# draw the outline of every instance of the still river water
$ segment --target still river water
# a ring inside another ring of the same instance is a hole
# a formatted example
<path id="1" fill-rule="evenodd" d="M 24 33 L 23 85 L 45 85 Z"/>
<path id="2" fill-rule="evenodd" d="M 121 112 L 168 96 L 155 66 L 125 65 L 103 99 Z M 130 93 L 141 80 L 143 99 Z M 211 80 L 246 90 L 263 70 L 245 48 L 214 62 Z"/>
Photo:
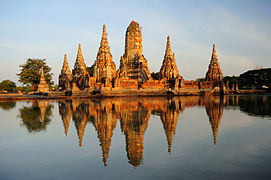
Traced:
<path id="1" fill-rule="evenodd" d="M 271 179 L 271 96 L 235 96 L 213 97 L 178 97 L 91 99 L 19 101 L 15 102 L 0 102 L 0 180 L 11 179 L 98 179 Z"/>

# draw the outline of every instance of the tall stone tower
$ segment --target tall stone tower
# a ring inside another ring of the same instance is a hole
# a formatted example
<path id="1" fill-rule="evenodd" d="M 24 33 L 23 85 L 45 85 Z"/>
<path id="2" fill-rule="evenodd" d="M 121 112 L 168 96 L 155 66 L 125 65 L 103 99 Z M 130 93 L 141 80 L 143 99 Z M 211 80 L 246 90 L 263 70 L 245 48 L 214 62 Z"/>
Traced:
<path id="1" fill-rule="evenodd" d="M 223 75 L 221 70 L 220 67 L 219 62 L 217 57 L 215 44 L 213 44 L 213 50 L 211 59 L 208 70 L 206 74 L 205 80 L 208 81 L 221 81 L 223 79 Z"/>
<path id="2" fill-rule="evenodd" d="M 87 72 L 85 63 L 83 57 L 81 48 L 81 44 L 79 44 L 77 57 L 74 65 L 74 69 L 72 71 L 72 82 L 75 83 L 76 83 L 77 87 L 82 90 L 88 87 L 89 87 L 89 81 L 90 77 L 88 72 Z"/>
<path id="3" fill-rule="evenodd" d="M 120 62 L 120 67 L 118 71 L 118 76 L 121 78 L 129 78 L 138 80 L 138 84 L 141 84 L 151 78 L 147 60 L 146 59 L 143 55 L 142 52 L 142 37 L 141 30 L 138 23 L 134 21 L 132 21 L 128 27 L 126 32 L 125 43 L 125 52 L 123 56 L 121 57 Z"/>
<path id="4" fill-rule="evenodd" d="M 44 72 L 42 67 L 41 69 L 41 75 L 40 82 L 38 86 L 38 91 L 43 92 L 49 92 L 49 86 L 46 81 L 45 78 Z"/>
<path id="5" fill-rule="evenodd" d="M 96 80 L 97 83 L 103 83 L 105 87 L 106 86 L 111 86 L 111 81 L 116 75 L 116 68 L 115 64 L 112 60 L 112 56 L 110 52 L 110 48 L 109 47 L 107 38 L 106 29 L 105 25 L 103 25 L 103 32 L 101 41 L 96 60 L 94 64 L 94 76 Z"/>
<path id="6" fill-rule="evenodd" d="M 162 78 L 165 78 L 169 80 L 172 79 L 178 78 L 180 76 L 178 71 L 175 59 L 175 55 L 172 51 L 170 42 L 170 38 L 168 35 L 167 40 L 167 42 L 165 54 L 163 62 L 160 70 L 160 74 Z"/>
<path id="7" fill-rule="evenodd" d="M 64 56 L 64 60 L 60 75 L 59 76 L 59 87 L 61 90 L 65 90 L 70 88 L 70 83 L 72 79 L 71 72 L 68 65 L 66 53 Z"/>

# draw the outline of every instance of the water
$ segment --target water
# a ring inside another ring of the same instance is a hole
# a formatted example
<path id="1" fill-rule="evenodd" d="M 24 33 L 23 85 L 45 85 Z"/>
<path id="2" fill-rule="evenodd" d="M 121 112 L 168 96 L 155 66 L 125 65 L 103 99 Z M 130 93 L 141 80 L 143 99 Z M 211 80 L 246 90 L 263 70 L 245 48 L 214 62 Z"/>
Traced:
<path id="1" fill-rule="evenodd" d="M 221 98 L 217 97 L 130 98 L 55 100 L 51 101 L 45 100 L 8 102 L 0 102 L 0 179 L 96 179 L 271 179 L 271 96 L 226 96 Z"/>

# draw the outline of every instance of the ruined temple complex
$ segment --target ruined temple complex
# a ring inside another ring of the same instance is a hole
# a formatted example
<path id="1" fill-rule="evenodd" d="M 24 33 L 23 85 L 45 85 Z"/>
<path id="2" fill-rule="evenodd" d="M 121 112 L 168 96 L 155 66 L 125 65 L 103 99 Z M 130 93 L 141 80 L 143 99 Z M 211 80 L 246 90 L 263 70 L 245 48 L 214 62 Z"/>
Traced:
<path id="1" fill-rule="evenodd" d="M 186 81 L 180 74 L 176 64 L 175 55 L 171 48 L 170 39 L 169 35 L 167 38 L 165 54 L 163 59 L 158 78 L 153 79 L 149 71 L 148 60 L 143 56 L 142 35 L 140 27 L 138 23 L 132 20 L 126 31 L 125 40 L 125 49 L 122 57 L 121 55 L 119 69 L 117 70 L 111 54 L 107 37 L 106 26 L 103 24 L 103 29 L 102 36 L 96 59 L 92 68 L 87 69 L 83 56 L 81 48 L 81 44 L 79 44 L 77 56 L 72 72 L 70 71 L 67 60 L 67 57 L 65 53 L 63 65 L 59 77 L 59 89 L 63 91 L 71 91 L 74 93 L 90 92 L 101 93 L 124 93 L 120 91 L 126 90 L 136 92 L 149 91 L 170 91 L 174 90 L 175 92 L 192 89 L 213 89 L 215 85 L 221 84 L 221 83 L 225 85 L 216 52 L 215 45 L 213 45 L 213 50 L 208 70 L 206 74 L 205 81 L 200 82 L 192 81 Z"/>

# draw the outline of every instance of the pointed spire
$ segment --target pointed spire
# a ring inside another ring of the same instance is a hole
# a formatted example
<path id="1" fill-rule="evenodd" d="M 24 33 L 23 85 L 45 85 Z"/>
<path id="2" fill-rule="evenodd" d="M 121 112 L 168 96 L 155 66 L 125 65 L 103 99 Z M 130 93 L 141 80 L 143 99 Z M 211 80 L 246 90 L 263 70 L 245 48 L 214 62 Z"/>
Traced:
<path id="1" fill-rule="evenodd" d="M 77 60 L 81 63 L 83 63 L 84 62 L 81 48 L 81 44 L 79 43 L 78 51 L 77 56 Z"/>
<path id="2" fill-rule="evenodd" d="M 79 43 L 78 51 L 76 61 L 74 67 L 74 69 L 78 68 L 82 70 L 86 73 L 86 67 L 83 57 L 81 48 L 81 44 Z"/>
<path id="3" fill-rule="evenodd" d="M 41 69 L 41 74 L 40 83 L 43 82 L 45 82 L 45 79 L 43 67 Z"/>
<path id="4" fill-rule="evenodd" d="M 69 75 L 70 77 L 71 73 L 67 60 L 67 56 L 68 55 L 64 54 L 64 59 L 62 68 L 61 73 L 62 74 Z"/>
<path id="5" fill-rule="evenodd" d="M 110 49 L 108 43 L 106 30 L 106 26 L 104 25 L 103 24 L 103 29 L 102 38 L 100 43 L 100 47 L 98 53 L 98 54 L 101 53 L 105 53 L 109 52 L 110 54 Z"/>
<path id="6" fill-rule="evenodd" d="M 81 43 L 79 43 L 78 51 L 77 58 L 80 54 L 82 57 L 81 44 Z"/>
<path id="7" fill-rule="evenodd" d="M 164 59 L 161 66 L 160 71 L 161 78 L 174 79 L 180 77 L 178 69 L 176 63 L 175 59 L 175 55 L 172 51 L 170 42 L 170 38 L 168 35 L 167 39 L 167 43 L 165 52 Z"/>
<path id="8" fill-rule="evenodd" d="M 103 24 L 103 30 L 102 39 L 107 39 L 106 28 L 105 24 L 104 26 Z"/>
<path id="9" fill-rule="evenodd" d="M 213 49 L 211 59 L 208 70 L 206 74 L 205 80 L 208 81 L 221 81 L 223 79 L 223 75 L 221 70 L 220 67 L 218 59 L 216 52 L 216 47 L 214 43 L 213 45 Z"/>
<path id="10" fill-rule="evenodd" d="M 212 58 L 213 59 L 219 59 L 217 57 L 215 44 L 213 44 Z"/>
<path id="11" fill-rule="evenodd" d="M 64 56 L 64 60 L 62 68 L 64 68 L 68 67 L 69 68 L 67 60 L 67 56 L 65 52 Z"/>
<path id="12" fill-rule="evenodd" d="M 167 39 L 167 43 L 166 48 L 165 57 L 169 56 L 173 56 L 173 55 L 170 42 L 170 38 L 168 35 Z"/>
<path id="13" fill-rule="evenodd" d="M 64 63 L 67 63 L 67 56 L 65 52 L 64 57 Z"/>

